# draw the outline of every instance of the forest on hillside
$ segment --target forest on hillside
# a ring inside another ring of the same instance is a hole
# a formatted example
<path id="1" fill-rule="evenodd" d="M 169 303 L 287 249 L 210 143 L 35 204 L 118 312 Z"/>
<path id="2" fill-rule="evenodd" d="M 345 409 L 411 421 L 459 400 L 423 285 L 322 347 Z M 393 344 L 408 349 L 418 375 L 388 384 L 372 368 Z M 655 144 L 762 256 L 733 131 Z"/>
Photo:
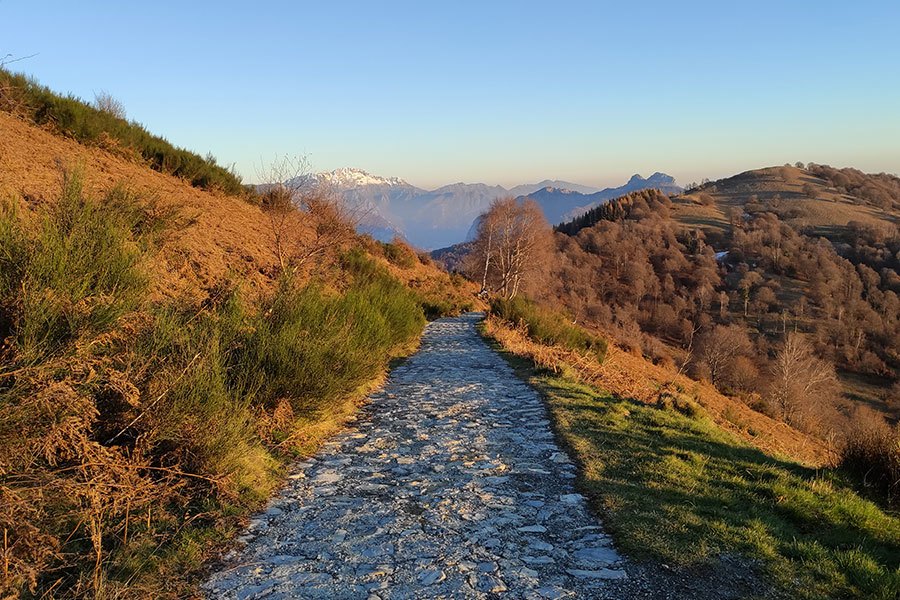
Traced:
<path id="1" fill-rule="evenodd" d="M 542 303 L 563 304 L 574 321 L 610 334 L 619 344 L 658 363 L 686 369 L 692 376 L 710 381 L 723 393 L 740 396 L 753 408 L 836 444 L 847 438 L 860 423 L 882 427 L 881 414 L 895 421 L 900 398 L 900 233 L 893 222 L 850 222 L 826 238 L 796 218 L 803 209 L 802 201 L 784 201 L 779 194 L 748 194 L 742 209 L 730 209 L 728 231 L 707 233 L 676 220 L 672 198 L 654 189 L 622 196 L 550 231 L 548 226 L 529 261 L 531 275 L 516 287 Z M 846 194 L 860 194 L 859 203 L 893 207 L 900 204 L 900 179 L 884 175 L 867 176 L 853 170 L 810 165 L 809 171 Z M 880 403 L 873 407 L 842 392 L 842 381 L 859 376 L 879 390 Z M 468 259 L 470 276 L 482 283 L 485 235 L 483 231 Z M 696 191 L 700 204 L 713 205 L 716 199 L 702 188 Z M 503 292 L 503 281 L 493 286 Z"/>

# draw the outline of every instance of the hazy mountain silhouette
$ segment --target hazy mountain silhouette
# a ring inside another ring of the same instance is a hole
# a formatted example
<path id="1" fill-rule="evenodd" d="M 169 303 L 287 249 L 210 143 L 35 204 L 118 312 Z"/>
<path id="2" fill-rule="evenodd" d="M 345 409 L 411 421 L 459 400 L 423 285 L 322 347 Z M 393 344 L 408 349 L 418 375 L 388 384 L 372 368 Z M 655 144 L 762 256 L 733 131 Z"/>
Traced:
<path id="1" fill-rule="evenodd" d="M 569 182 L 545 180 L 539 183 L 519 185 L 510 189 L 479 183 L 455 183 L 432 190 L 426 190 L 412 185 L 399 177 L 382 177 L 370 174 L 360 169 L 345 168 L 309 176 L 307 180 L 330 184 L 360 216 L 360 230 L 384 241 L 399 235 L 418 247 L 430 249 L 448 246 L 466 239 L 477 217 L 488 208 L 493 200 L 499 197 L 529 195 L 538 201 L 551 223 L 558 223 L 623 193 L 649 187 L 658 187 L 668 193 L 680 190 L 670 176 L 658 173 L 646 179 L 636 175 L 623 186 L 601 190 L 592 187 Z"/>

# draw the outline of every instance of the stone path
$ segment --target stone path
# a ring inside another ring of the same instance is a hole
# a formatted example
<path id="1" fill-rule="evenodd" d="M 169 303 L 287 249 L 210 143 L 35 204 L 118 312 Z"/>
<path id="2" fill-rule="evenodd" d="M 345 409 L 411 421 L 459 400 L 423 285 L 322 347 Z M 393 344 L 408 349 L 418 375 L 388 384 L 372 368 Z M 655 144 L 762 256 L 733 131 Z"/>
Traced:
<path id="1" fill-rule="evenodd" d="M 240 541 L 244 543 L 203 586 L 209 597 L 228 599 L 326 598 L 331 599 L 486 598 L 619 598 L 627 576 L 620 556 L 573 486 L 575 468 L 555 443 L 542 401 L 478 335 L 473 327 L 481 315 L 471 314 L 429 323 L 419 352 L 393 371 L 386 387 L 374 395 L 350 429 L 336 436 L 316 457 L 298 465 L 286 488 L 254 519 Z"/>

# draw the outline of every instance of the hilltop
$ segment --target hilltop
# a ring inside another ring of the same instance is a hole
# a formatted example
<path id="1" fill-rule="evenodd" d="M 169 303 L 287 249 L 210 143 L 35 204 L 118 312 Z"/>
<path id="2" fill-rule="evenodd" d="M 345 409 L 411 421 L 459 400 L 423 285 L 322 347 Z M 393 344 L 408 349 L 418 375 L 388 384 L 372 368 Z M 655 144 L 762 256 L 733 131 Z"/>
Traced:
<path id="1" fill-rule="evenodd" d="M 673 217 L 685 226 L 696 227 L 712 232 L 729 232 L 734 210 L 743 210 L 746 205 L 759 203 L 772 209 L 794 227 L 810 228 L 812 234 L 832 238 L 841 235 L 851 222 L 866 224 L 898 224 L 896 201 L 892 201 L 890 187 L 883 189 L 873 183 L 871 189 L 864 190 L 862 186 L 838 189 L 839 180 L 826 178 L 831 168 L 811 165 L 809 169 L 786 165 L 747 171 L 734 176 L 705 184 L 680 196 L 673 196 Z M 870 182 L 876 176 L 863 174 L 857 171 L 858 176 L 866 177 Z"/>

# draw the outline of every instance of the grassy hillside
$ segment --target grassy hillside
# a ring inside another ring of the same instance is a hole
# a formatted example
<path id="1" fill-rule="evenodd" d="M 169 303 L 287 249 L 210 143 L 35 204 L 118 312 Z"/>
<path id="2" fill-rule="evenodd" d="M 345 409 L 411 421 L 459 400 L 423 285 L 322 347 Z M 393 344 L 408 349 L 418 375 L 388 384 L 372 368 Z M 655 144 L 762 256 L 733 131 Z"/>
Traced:
<path id="1" fill-rule="evenodd" d="M 285 462 L 312 451 L 351 416 L 368 389 L 379 382 L 392 358 L 414 349 L 426 318 L 473 307 L 473 286 L 439 270 L 407 249 L 352 235 L 338 238 L 300 268 L 282 269 L 273 246 L 271 217 L 262 207 L 200 189 L 106 149 L 54 134 L 0 113 L 0 152 L 5 156 L 0 181 L 0 435 L 0 524 L 5 536 L 0 594 L 30 598 L 183 597 L 191 594 L 199 568 L 239 530 L 241 519 L 279 484 Z M 295 213 L 302 227 L 293 243 L 302 245 L 321 228 L 313 214 Z"/>
<path id="2" fill-rule="evenodd" d="M 746 204 L 755 202 L 774 203 L 781 217 L 795 226 L 809 228 L 814 235 L 837 236 L 852 222 L 871 224 L 898 223 L 895 204 L 879 195 L 869 194 L 880 199 L 876 203 L 869 197 L 859 196 L 862 187 L 840 189 L 815 165 L 812 170 L 793 166 L 783 166 L 752 170 L 731 177 L 706 184 L 673 199 L 673 218 L 687 226 L 725 233 L 730 230 L 735 210 L 743 211 Z"/>
<path id="3" fill-rule="evenodd" d="M 771 597 L 770 588 L 774 586 L 776 598 L 896 598 L 900 592 L 900 519 L 854 490 L 855 480 L 845 473 L 825 467 L 813 469 L 781 454 L 764 453 L 716 423 L 711 416 L 716 409 L 708 396 L 688 391 L 677 374 L 669 374 L 678 385 L 661 389 L 653 402 L 632 399 L 614 371 L 608 372 L 588 354 L 574 355 L 564 347 L 547 345 L 524 339 L 509 323 L 493 317 L 485 323 L 485 333 L 508 353 L 508 357 L 519 373 L 544 394 L 559 439 L 567 446 L 579 465 L 579 486 L 603 518 L 618 547 L 631 557 L 663 568 L 661 577 L 678 583 L 683 594 L 709 592 L 725 576 L 730 593 L 746 584 L 742 597 Z M 740 580 L 718 574 L 727 556 L 731 573 L 740 573 Z M 602 388 L 606 382 L 623 390 L 613 395 Z"/>
<path id="4" fill-rule="evenodd" d="M 34 124 L 71 137 L 84 144 L 104 147 L 121 155 L 140 160 L 155 170 L 181 178 L 195 186 L 210 190 L 218 190 L 231 195 L 250 195 L 242 184 L 241 179 L 234 171 L 218 165 L 212 156 L 202 157 L 195 153 L 175 146 L 163 138 L 152 134 L 137 122 L 128 120 L 114 110 L 104 109 L 74 96 L 59 94 L 23 75 L 11 73 L 0 67 L 0 110 L 25 119 Z"/>

